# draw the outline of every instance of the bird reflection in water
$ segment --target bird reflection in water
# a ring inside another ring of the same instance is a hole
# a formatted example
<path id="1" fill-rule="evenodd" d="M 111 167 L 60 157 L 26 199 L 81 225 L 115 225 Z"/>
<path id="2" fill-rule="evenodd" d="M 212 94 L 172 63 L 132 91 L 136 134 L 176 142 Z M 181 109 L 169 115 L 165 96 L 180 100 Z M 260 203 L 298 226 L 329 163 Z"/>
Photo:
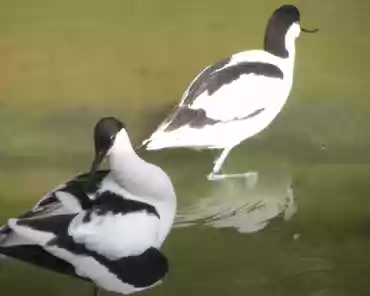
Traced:
<path id="1" fill-rule="evenodd" d="M 180 210 L 175 223 L 175 227 L 186 227 L 198 225 L 203 225 L 215 228 L 234 228 L 241 233 L 251 233 L 259 231 L 266 227 L 270 222 L 276 218 L 282 218 L 284 222 L 290 220 L 297 210 L 292 185 L 292 180 L 291 176 L 285 173 L 268 172 L 264 173 L 258 172 L 258 178 L 253 186 L 246 186 L 242 180 L 234 179 L 226 179 L 213 185 L 207 195 L 197 200 L 197 202 L 184 207 Z"/>

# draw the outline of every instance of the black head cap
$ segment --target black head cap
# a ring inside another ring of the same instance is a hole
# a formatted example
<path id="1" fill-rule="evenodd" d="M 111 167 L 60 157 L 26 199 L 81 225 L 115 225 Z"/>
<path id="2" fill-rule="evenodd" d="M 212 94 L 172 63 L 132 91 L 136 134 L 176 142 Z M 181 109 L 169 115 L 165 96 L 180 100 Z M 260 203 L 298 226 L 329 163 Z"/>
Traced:
<path id="1" fill-rule="evenodd" d="M 114 142 L 116 136 L 119 131 L 125 127 L 123 123 L 117 119 L 113 117 L 106 117 L 99 120 L 95 126 L 94 132 L 94 136 L 95 148 L 96 153 L 102 152 L 103 153 L 107 153 L 112 146 Z"/>
<path id="2" fill-rule="evenodd" d="M 273 54 L 283 58 L 288 57 L 288 52 L 285 46 L 285 37 L 288 30 L 293 23 L 299 23 L 300 18 L 300 14 L 298 10 L 295 6 L 291 5 L 284 5 L 274 11 L 274 12 L 270 18 L 267 26 L 265 35 L 264 46 L 265 50 Z"/>
<path id="3" fill-rule="evenodd" d="M 88 180 L 86 184 L 86 191 L 90 192 L 93 184 L 96 172 L 100 164 L 113 144 L 115 140 L 117 133 L 124 128 L 124 124 L 117 119 L 113 117 L 106 117 L 99 120 L 95 126 L 94 131 L 95 156 L 91 167 Z"/>
<path id="4" fill-rule="evenodd" d="M 300 13 L 298 9 L 293 5 L 284 5 L 279 8 L 275 10 L 271 18 L 276 18 L 278 22 L 284 23 L 289 27 L 292 23 L 301 21 L 300 20 Z"/>

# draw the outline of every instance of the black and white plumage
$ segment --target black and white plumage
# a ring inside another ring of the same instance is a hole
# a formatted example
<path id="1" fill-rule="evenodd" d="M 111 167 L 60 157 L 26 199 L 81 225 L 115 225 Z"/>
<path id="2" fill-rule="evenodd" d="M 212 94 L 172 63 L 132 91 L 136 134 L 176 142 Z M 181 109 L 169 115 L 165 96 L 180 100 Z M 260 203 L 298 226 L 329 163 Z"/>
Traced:
<path id="1" fill-rule="evenodd" d="M 237 176 L 240 174 L 228 175 L 222 175 L 218 174 L 228 154 L 232 148 L 244 140 L 255 135 L 267 127 L 282 109 L 291 91 L 293 80 L 293 73 L 295 54 L 295 41 L 301 31 L 313 32 L 317 30 L 307 30 L 300 27 L 300 15 L 298 9 L 292 5 L 284 5 L 276 10 L 270 18 L 265 33 L 264 50 L 254 50 L 237 53 L 206 68 L 195 78 L 183 95 L 180 102 L 149 138 L 142 143 L 147 150 L 155 150 L 165 148 L 183 147 L 201 149 L 224 149 L 208 177 L 213 180 L 229 176 Z"/>
<path id="2" fill-rule="evenodd" d="M 34 208 L 18 218 L 9 219 L 7 224 L 0 229 L 0 253 L 65 274 L 90 280 L 97 286 L 110 291 L 127 294 L 146 289 L 159 283 L 168 271 L 168 262 L 159 249 L 171 229 L 176 211 L 176 195 L 170 179 L 162 169 L 141 159 L 132 148 L 128 135 L 122 123 L 114 118 L 103 118 L 96 124 L 94 133 L 96 154 L 90 173 L 80 175 L 60 186 L 47 195 L 36 204 Z M 96 170 L 106 155 L 110 170 Z"/>

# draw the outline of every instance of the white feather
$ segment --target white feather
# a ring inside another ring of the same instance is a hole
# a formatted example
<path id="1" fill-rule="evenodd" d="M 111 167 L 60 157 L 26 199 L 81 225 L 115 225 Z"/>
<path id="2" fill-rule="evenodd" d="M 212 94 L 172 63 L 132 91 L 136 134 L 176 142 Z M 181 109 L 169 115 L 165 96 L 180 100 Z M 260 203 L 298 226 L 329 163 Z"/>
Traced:
<path id="1" fill-rule="evenodd" d="M 78 216 L 74 218 L 69 227 L 68 232 L 75 242 L 85 245 L 87 249 L 92 250 L 112 260 L 134 255 L 138 255 L 142 253 L 151 246 L 160 247 L 156 245 L 158 233 L 158 217 L 149 214 L 145 212 L 136 212 L 128 214 L 119 214 L 107 213 L 100 216 L 93 212 L 89 222 L 82 221 L 86 213 L 82 212 Z"/>
<path id="2" fill-rule="evenodd" d="M 243 74 L 237 79 L 220 87 L 216 92 L 210 94 L 205 90 L 185 106 L 195 110 L 203 109 L 209 119 L 221 122 L 214 124 L 206 124 L 201 127 L 193 127 L 189 124 L 170 130 L 166 129 L 176 117 L 176 114 L 162 123 L 158 128 L 147 140 L 143 141 L 147 150 L 178 147 L 201 148 L 221 148 L 232 147 L 265 129 L 274 119 L 281 110 L 287 100 L 292 86 L 295 52 L 295 41 L 301 28 L 295 22 L 289 29 L 285 37 L 285 43 L 289 53 L 288 58 L 281 58 L 262 50 L 255 50 L 240 52 L 231 56 L 229 62 L 211 73 L 221 72 L 228 68 L 244 63 L 259 62 L 273 65 L 280 69 L 283 74 L 283 80 L 279 77 L 271 77 L 253 74 Z M 205 71 L 212 66 L 208 66 L 198 74 L 184 93 L 178 107 L 184 106 L 190 90 Z M 265 110 L 252 118 L 242 119 L 261 109 Z"/>
<path id="3" fill-rule="evenodd" d="M 28 225 L 21 225 L 17 224 L 18 220 L 19 219 L 9 219 L 8 222 L 9 227 L 13 230 L 19 235 L 28 240 L 34 242 L 32 243 L 38 245 L 42 246 L 45 245 L 56 236 L 53 233 L 44 231 L 37 230 L 27 226 Z"/>
<path id="4" fill-rule="evenodd" d="M 61 203 L 65 209 L 66 211 L 66 213 L 77 213 L 81 211 L 82 209 L 80 204 L 76 198 L 75 196 L 68 192 L 64 191 L 58 191 L 54 193 L 57 198 Z"/>
<path id="5" fill-rule="evenodd" d="M 98 285 L 98 286 L 110 291 L 118 293 L 129 294 L 143 290 L 149 287 L 141 288 L 136 288 L 130 285 L 125 283 L 120 280 L 105 267 L 98 262 L 92 257 L 80 255 L 76 255 L 64 249 L 60 248 L 56 246 L 46 246 L 45 250 L 57 257 L 62 259 L 72 264 L 75 268 L 76 273 L 82 277 L 90 279 Z"/>
<path id="6" fill-rule="evenodd" d="M 96 191 L 89 196 L 92 201 L 99 195 L 99 202 L 90 206 L 86 211 L 82 209 L 78 196 L 74 196 L 73 192 L 78 192 L 79 188 L 73 186 L 84 186 L 83 182 L 71 183 L 71 192 L 69 192 L 68 182 L 57 187 L 56 191 L 50 193 L 40 200 L 34 208 L 20 219 L 9 219 L 7 226 L 13 230 L 1 236 L 0 246 L 4 248 L 21 245 L 33 245 L 40 246 L 46 251 L 60 259 L 64 260 L 74 266 L 76 273 L 93 281 L 100 287 L 110 291 L 127 294 L 152 287 L 135 288 L 125 283 L 123 279 L 119 278 L 96 260 L 90 252 L 95 253 L 109 260 L 116 260 L 135 255 L 139 256 L 151 248 L 159 249 L 171 228 L 176 210 L 176 196 L 170 179 L 161 169 L 141 159 L 133 149 L 126 131 L 123 129 L 117 133 L 112 147 L 107 154 L 111 171 L 101 181 Z M 50 224 L 58 230 L 43 231 L 21 222 L 40 218 L 39 225 L 46 223 L 51 216 L 71 214 L 71 222 L 66 225 L 66 220 L 56 218 L 53 223 L 60 221 L 61 224 Z M 70 243 L 87 250 L 74 254 L 61 246 L 50 242 L 59 238 L 56 233 L 64 233 L 65 230 L 72 239 Z M 104 200 L 105 194 L 121 198 L 123 207 L 127 200 L 136 205 L 137 209 L 125 208 L 121 209 L 112 208 L 109 198 Z M 163 274 L 153 274 L 153 281 L 161 282 L 157 277 Z M 140 211 L 140 203 L 146 204 L 148 208 L 144 207 Z M 149 213 L 146 208 L 151 209 L 151 205 L 154 209 Z M 144 267 L 146 262 L 140 262 Z M 164 274 L 167 267 L 163 267 Z M 146 281 L 151 282 L 150 278 Z"/>

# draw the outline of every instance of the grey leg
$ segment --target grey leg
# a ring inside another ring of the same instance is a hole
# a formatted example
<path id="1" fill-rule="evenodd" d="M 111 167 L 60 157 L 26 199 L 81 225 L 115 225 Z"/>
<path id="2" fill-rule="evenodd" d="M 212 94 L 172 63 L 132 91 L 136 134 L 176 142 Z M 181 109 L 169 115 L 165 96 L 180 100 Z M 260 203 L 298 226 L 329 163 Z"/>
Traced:
<path id="1" fill-rule="evenodd" d="M 93 292 L 93 296 L 98 296 L 99 291 L 97 286 L 94 285 Z"/>
<path id="2" fill-rule="evenodd" d="M 213 168 L 211 173 L 207 176 L 208 180 L 218 180 L 219 178 L 217 177 L 220 170 L 221 170 L 222 166 L 233 147 L 227 147 L 229 148 L 224 148 L 224 149 L 218 158 L 216 159 L 215 164 Z"/>
<path id="3" fill-rule="evenodd" d="M 255 187 L 255 186 L 258 181 L 258 172 L 249 172 L 237 174 L 219 174 L 220 170 L 221 170 L 222 166 L 233 147 L 226 147 L 222 152 L 218 158 L 216 159 L 215 164 L 213 168 L 211 173 L 207 176 L 208 180 L 216 181 L 228 178 L 246 178 L 246 183 L 247 187 L 251 189 Z"/>

